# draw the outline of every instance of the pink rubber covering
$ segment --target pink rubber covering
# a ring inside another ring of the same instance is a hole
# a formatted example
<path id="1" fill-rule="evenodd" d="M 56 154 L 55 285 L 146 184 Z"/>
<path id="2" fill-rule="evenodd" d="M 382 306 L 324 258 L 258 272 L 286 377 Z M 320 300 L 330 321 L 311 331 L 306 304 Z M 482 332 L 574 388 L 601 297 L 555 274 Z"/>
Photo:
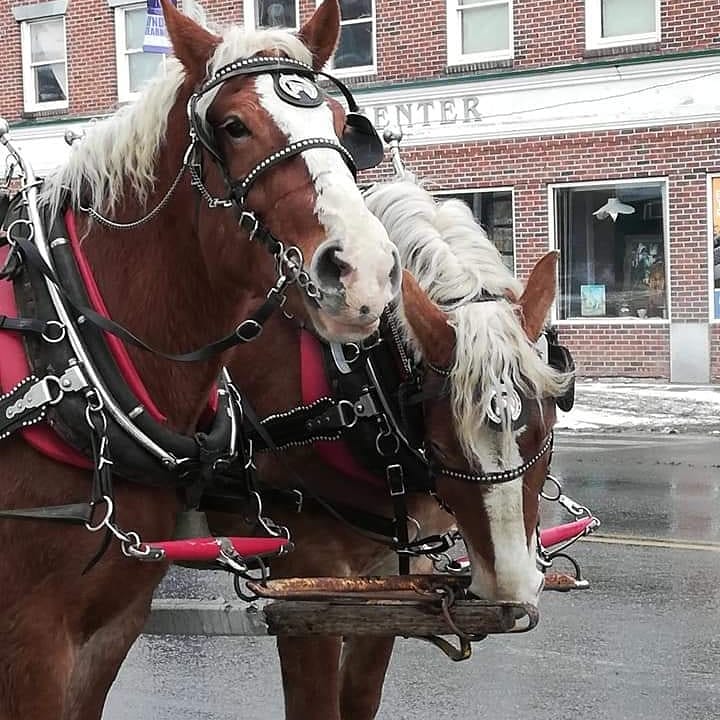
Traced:
<path id="1" fill-rule="evenodd" d="M 319 341 L 310 333 L 301 330 L 300 348 L 302 398 L 303 404 L 307 405 L 323 397 L 333 397 L 326 375 L 323 360 L 322 351 Z M 384 485 L 384 480 L 373 475 L 360 466 L 351 453 L 346 443 L 342 441 L 319 441 L 314 443 L 314 447 L 323 461 L 332 467 L 355 479 L 378 485 Z"/>
<path id="2" fill-rule="evenodd" d="M 588 517 L 569 523 L 541 530 L 540 536 L 542 545 L 548 548 L 566 541 L 582 533 L 593 521 L 593 517 Z"/>
<path id="3" fill-rule="evenodd" d="M 165 558 L 171 561 L 202 562 L 212 562 L 216 560 L 220 552 L 220 538 L 207 537 L 147 543 L 154 549 L 162 549 L 165 554 Z M 249 557 L 261 555 L 273 555 L 278 553 L 282 548 L 288 544 L 288 540 L 280 538 L 228 537 L 230 542 L 237 553 L 242 557 Z"/>

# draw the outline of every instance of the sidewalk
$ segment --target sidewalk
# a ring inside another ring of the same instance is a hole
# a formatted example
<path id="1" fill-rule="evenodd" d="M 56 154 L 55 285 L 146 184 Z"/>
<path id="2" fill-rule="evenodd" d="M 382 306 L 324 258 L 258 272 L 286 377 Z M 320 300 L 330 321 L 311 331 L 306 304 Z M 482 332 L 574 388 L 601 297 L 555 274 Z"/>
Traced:
<path id="1" fill-rule="evenodd" d="M 579 380 L 576 387 L 576 404 L 568 414 L 558 410 L 556 429 L 571 432 L 603 432 L 612 433 L 626 431 L 639 432 L 720 434 L 720 385 L 695 386 L 670 384 L 666 382 L 643 379 L 613 378 Z"/>

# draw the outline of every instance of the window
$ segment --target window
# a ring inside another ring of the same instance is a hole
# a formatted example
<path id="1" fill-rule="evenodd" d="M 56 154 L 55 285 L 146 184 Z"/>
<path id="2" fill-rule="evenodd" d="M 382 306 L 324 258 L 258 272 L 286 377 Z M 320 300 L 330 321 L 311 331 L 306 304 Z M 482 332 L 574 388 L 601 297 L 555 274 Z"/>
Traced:
<path id="1" fill-rule="evenodd" d="M 469 206 L 475 218 L 483 227 L 487 233 L 490 240 L 499 251 L 504 262 L 511 272 L 514 272 L 513 197 L 512 189 L 499 189 L 486 191 L 468 192 L 438 193 L 438 199 L 442 200 L 453 198 L 461 200 Z"/>
<path id="2" fill-rule="evenodd" d="M 586 0 L 586 47 L 597 48 L 627 45 L 660 41 L 660 0 Z"/>
<path id="3" fill-rule="evenodd" d="M 116 47 L 118 87 L 118 99 L 122 102 L 130 101 L 136 99 L 141 89 L 156 73 L 159 67 L 164 64 L 165 57 L 164 53 L 143 52 L 147 7 L 144 3 L 121 5 L 115 8 Z"/>
<path id="4" fill-rule="evenodd" d="M 65 24 L 64 16 L 25 21 L 21 23 L 24 98 L 24 109 L 30 112 L 68 108 L 67 66 Z"/>
<path id="5" fill-rule="evenodd" d="M 638 321 L 667 318 L 666 265 L 665 181 L 642 181 L 551 188 L 552 226 L 556 246 L 560 251 L 560 294 L 558 300 L 558 319 L 632 318 Z"/>
<path id="6" fill-rule="evenodd" d="M 298 18 L 298 0 L 246 0 L 245 21 L 246 26 L 259 28 L 280 27 L 295 29 L 299 29 Z"/>
<path id="7" fill-rule="evenodd" d="M 711 310 L 711 319 L 720 320 L 720 176 L 708 176 L 708 205 L 709 219 L 708 223 L 709 235 L 710 260 L 709 264 L 710 268 Z"/>
<path id="8" fill-rule="evenodd" d="M 376 11 L 375 0 L 339 0 L 341 15 L 341 32 L 338 45 L 331 63 L 331 67 L 335 74 L 342 77 L 352 75 L 376 73 L 376 39 L 375 35 Z M 320 5 L 320 0 L 316 0 L 316 5 Z"/>
<path id="9" fill-rule="evenodd" d="M 513 58 L 513 17 L 512 0 L 448 0 L 447 13 L 448 63 L 453 64 Z"/>

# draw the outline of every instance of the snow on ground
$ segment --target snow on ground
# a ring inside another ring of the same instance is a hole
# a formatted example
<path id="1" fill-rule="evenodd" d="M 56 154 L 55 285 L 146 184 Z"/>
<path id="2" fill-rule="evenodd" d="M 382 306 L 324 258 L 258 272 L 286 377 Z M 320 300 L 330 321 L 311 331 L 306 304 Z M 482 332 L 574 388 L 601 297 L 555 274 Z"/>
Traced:
<path id="1" fill-rule="evenodd" d="M 614 378 L 578 381 L 576 388 L 576 404 L 568 414 L 558 410 L 557 428 L 577 432 L 617 432 L 622 430 L 660 432 L 689 432 L 709 434 L 720 434 L 720 386 L 692 386 Z"/>

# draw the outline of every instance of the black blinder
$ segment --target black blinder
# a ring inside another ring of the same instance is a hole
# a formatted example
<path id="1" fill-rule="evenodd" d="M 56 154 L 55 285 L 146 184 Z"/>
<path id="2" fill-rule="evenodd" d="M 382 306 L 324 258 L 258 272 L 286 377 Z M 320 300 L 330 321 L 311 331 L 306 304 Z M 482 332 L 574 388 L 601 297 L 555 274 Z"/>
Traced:
<path id="1" fill-rule="evenodd" d="M 575 364 L 572 356 L 569 350 L 565 346 L 550 342 L 548 345 L 548 361 L 551 366 L 557 370 L 564 373 L 573 372 L 575 369 Z M 567 390 L 561 397 L 556 398 L 556 403 L 559 408 L 566 412 L 571 410 L 574 404 L 575 396 L 575 379 L 574 376 Z"/>
<path id="2" fill-rule="evenodd" d="M 358 170 L 364 170 L 377 166 L 384 159 L 384 146 L 375 128 L 369 119 L 358 112 L 349 112 L 346 117 L 345 128 L 340 142 L 351 154 Z"/>

